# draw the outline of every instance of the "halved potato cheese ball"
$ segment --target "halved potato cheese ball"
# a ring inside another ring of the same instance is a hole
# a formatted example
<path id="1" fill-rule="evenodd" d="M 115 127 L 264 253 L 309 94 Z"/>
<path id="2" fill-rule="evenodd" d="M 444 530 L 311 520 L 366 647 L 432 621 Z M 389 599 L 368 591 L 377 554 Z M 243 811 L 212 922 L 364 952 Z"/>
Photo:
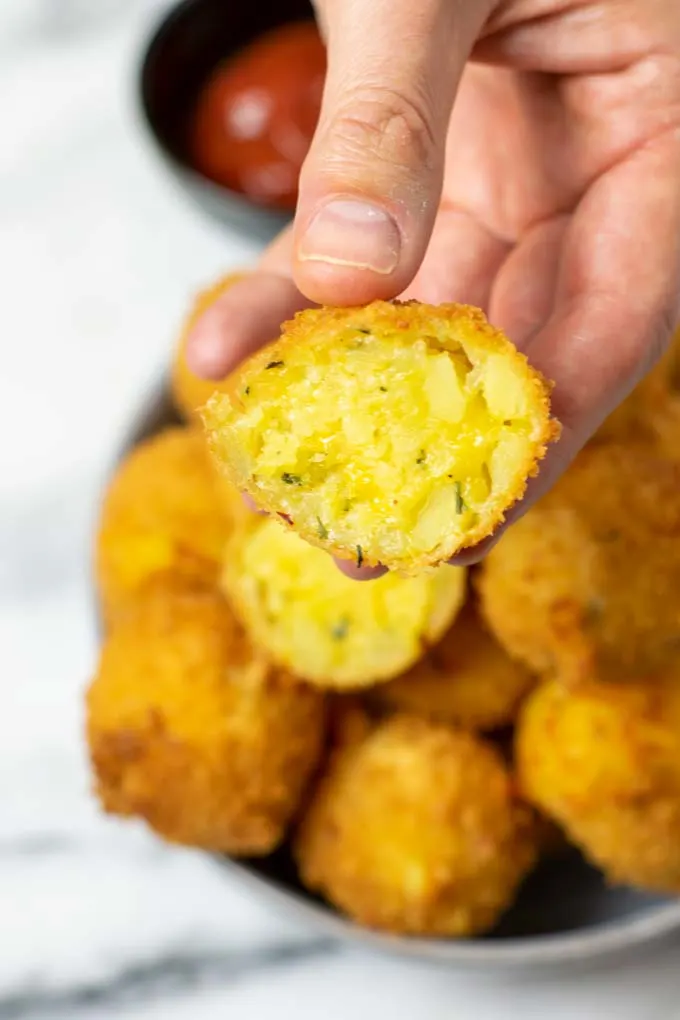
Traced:
<path id="1" fill-rule="evenodd" d="M 378 703 L 390 708 L 424 716 L 442 722 L 452 723 L 476 731 L 490 731 L 512 723 L 523 699 L 536 680 L 525 666 L 510 658 L 483 623 L 473 605 L 467 604 L 447 633 L 405 674 L 377 688 L 374 695 Z"/>
<path id="2" fill-rule="evenodd" d="M 325 552 L 313 547 L 273 519 L 252 515 L 246 526 L 236 530 L 226 549 L 222 585 L 256 646 L 262 647 L 273 660 L 310 682 L 325 687 L 341 689 L 360 688 L 393 677 L 411 665 L 448 627 L 465 599 L 466 577 L 464 569 L 446 566 L 416 578 L 402 578 L 391 573 L 363 584 L 344 576 Z"/>
<path id="3" fill-rule="evenodd" d="M 554 487 L 505 533 L 483 562 L 478 581 L 483 613 L 494 634 L 508 652 L 540 674 L 557 673 L 562 681 L 573 686 L 595 675 L 616 680 L 655 669 L 680 657 L 680 464 L 658 456 L 647 444 L 611 443 L 586 447 Z"/>
<path id="4" fill-rule="evenodd" d="M 299 535 L 339 557 L 414 575 L 491 534 L 517 499 L 559 428 L 550 418 L 549 386 L 502 333 L 490 326 L 481 311 L 467 306 L 377 302 L 362 308 L 306 310 L 284 326 L 281 339 L 251 358 L 232 378 L 230 393 L 213 396 L 203 412 L 212 451 L 235 485 L 247 491 L 262 510 L 286 515 Z"/>
<path id="5" fill-rule="evenodd" d="M 253 649 L 224 600 L 217 593 L 156 591 L 118 626 L 104 643 L 96 675 L 87 694 L 87 733 L 99 800 L 108 813 L 142 818 L 160 835 L 173 842 L 240 855 L 267 854 L 280 843 L 323 748 L 325 724 L 324 696 L 273 667 Z"/>
<path id="6" fill-rule="evenodd" d="M 247 274 L 242 271 L 228 274 L 197 295 L 186 319 L 173 359 L 171 375 L 171 389 L 175 405 L 187 421 L 200 421 L 199 411 L 214 393 L 224 391 L 226 386 L 224 381 L 205 380 L 198 377 L 190 370 L 186 362 L 186 350 L 189 337 L 199 320 L 208 309 L 233 286 L 244 278 Z"/>
<path id="7" fill-rule="evenodd" d="M 488 931 L 513 901 L 519 885 L 538 855 L 532 813 L 515 798 L 511 777 L 496 749 L 470 734 L 407 715 L 397 715 L 377 726 L 362 739 L 350 740 L 336 749 L 312 796 L 293 845 L 303 883 L 360 924 L 394 934 L 462 937 Z"/>
<path id="8" fill-rule="evenodd" d="M 242 501 L 227 481 L 216 472 L 200 429 L 169 428 L 140 444 L 119 465 L 105 493 L 96 543 L 96 575 L 104 620 L 109 627 L 133 605 L 145 598 L 149 584 L 153 587 L 164 577 L 172 587 L 184 582 L 188 587 L 217 585 L 224 545 L 235 517 L 244 512 Z"/>
<path id="9" fill-rule="evenodd" d="M 563 827 L 569 839 L 603 869 L 609 881 L 680 894 L 680 670 L 676 667 L 657 674 L 614 684 L 594 680 L 572 692 L 555 681 L 544 684 L 532 694 L 521 711 L 516 737 L 516 764 L 521 793 Z"/>

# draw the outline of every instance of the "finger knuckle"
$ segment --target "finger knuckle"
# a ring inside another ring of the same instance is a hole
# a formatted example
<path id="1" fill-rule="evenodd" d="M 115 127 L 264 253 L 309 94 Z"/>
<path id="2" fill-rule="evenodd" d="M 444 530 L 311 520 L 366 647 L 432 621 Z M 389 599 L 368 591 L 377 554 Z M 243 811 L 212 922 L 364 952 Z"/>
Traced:
<path id="1" fill-rule="evenodd" d="M 367 148 L 379 160 L 398 170 L 410 173 L 434 168 L 437 148 L 428 104 L 424 97 L 410 95 L 395 89 L 382 87 L 355 92 L 347 97 L 333 123 L 333 148 L 337 156 L 345 160 L 365 160 Z"/>

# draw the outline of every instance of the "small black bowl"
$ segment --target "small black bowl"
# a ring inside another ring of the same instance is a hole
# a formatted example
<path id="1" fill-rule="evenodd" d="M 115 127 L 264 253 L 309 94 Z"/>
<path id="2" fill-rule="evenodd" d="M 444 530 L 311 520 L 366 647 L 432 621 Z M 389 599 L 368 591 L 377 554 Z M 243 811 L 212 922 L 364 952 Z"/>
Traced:
<path id="1" fill-rule="evenodd" d="M 187 158 L 186 141 L 188 119 L 201 87 L 215 67 L 225 58 L 235 53 L 266 31 L 291 22 L 313 18 L 313 10 L 309 0 L 258 0 L 254 2 L 227 3 L 223 0 L 184 0 L 166 14 L 154 31 L 142 57 L 139 85 L 142 112 L 152 138 L 172 175 L 185 194 L 211 217 L 253 239 L 268 242 L 290 219 L 290 214 L 258 205 L 239 193 L 211 181 L 192 168 Z"/>

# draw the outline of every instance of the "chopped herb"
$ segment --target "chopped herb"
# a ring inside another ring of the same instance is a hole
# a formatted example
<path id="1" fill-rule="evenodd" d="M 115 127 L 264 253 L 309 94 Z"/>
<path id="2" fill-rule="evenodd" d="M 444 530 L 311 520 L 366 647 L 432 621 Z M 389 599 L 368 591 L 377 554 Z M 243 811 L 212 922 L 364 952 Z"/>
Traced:
<path id="1" fill-rule="evenodd" d="M 363 551 L 361 545 L 356 545 L 356 566 L 361 567 L 364 560 L 364 556 Z"/>
<path id="2" fill-rule="evenodd" d="M 346 499 L 344 502 L 343 507 L 343 513 L 348 513 L 352 506 L 352 502 L 350 499 Z"/>
<path id="3" fill-rule="evenodd" d="M 423 464 L 426 460 L 427 455 L 425 450 L 421 449 L 419 453 L 418 457 L 415 462 L 419 465 Z"/>
<path id="4" fill-rule="evenodd" d="M 317 533 L 321 539 L 328 539 L 328 531 L 321 519 L 317 515 Z"/>
<path id="5" fill-rule="evenodd" d="M 287 472 L 285 472 L 281 475 L 281 479 L 285 484 L 294 485 L 301 485 L 302 481 L 301 476 Z"/>
<path id="6" fill-rule="evenodd" d="M 247 386 L 244 391 L 244 393 L 247 397 L 249 395 L 251 391 L 250 386 Z"/>
<path id="7" fill-rule="evenodd" d="M 283 366 L 284 364 L 284 360 L 276 360 L 269 362 L 266 366 L 266 370 L 267 370 Z"/>
<path id="8" fill-rule="evenodd" d="M 347 637 L 349 630 L 350 622 L 347 617 L 344 617 L 340 620 L 332 627 L 331 632 L 332 638 L 337 641 L 343 640 Z"/>
<path id="9" fill-rule="evenodd" d="M 462 489 L 461 484 L 458 480 L 455 484 L 456 504 L 456 514 L 462 514 L 465 509 L 465 503 L 462 496 Z"/>
<path id="10" fill-rule="evenodd" d="M 370 335 L 370 330 L 364 328 L 356 327 L 358 332 L 364 335 Z"/>
<path id="11" fill-rule="evenodd" d="M 381 392 L 386 393 L 388 392 L 388 388 L 384 386 L 381 385 L 379 388 Z"/>

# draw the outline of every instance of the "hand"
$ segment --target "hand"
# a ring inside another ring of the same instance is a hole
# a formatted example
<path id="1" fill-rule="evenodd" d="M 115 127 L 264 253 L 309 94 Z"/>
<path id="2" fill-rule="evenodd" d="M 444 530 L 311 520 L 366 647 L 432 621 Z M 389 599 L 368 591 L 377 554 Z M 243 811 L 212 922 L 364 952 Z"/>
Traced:
<path id="1" fill-rule="evenodd" d="M 664 349 L 680 311 L 680 21 L 675 0 L 318 0 L 319 21 L 327 37 L 329 62 L 321 119 L 301 177 L 296 221 L 264 253 L 257 273 L 228 292 L 197 326 L 188 354 L 193 371 L 207 378 L 221 378 L 245 356 L 275 335 L 279 323 L 310 302 L 347 305 L 402 295 L 432 302 L 459 301 L 480 305 L 556 386 L 553 406 L 564 430 L 521 506 L 509 516 L 514 519 L 553 482 L 608 413 L 631 390 Z M 489 543 L 464 556 L 468 563 L 482 556 Z"/>

